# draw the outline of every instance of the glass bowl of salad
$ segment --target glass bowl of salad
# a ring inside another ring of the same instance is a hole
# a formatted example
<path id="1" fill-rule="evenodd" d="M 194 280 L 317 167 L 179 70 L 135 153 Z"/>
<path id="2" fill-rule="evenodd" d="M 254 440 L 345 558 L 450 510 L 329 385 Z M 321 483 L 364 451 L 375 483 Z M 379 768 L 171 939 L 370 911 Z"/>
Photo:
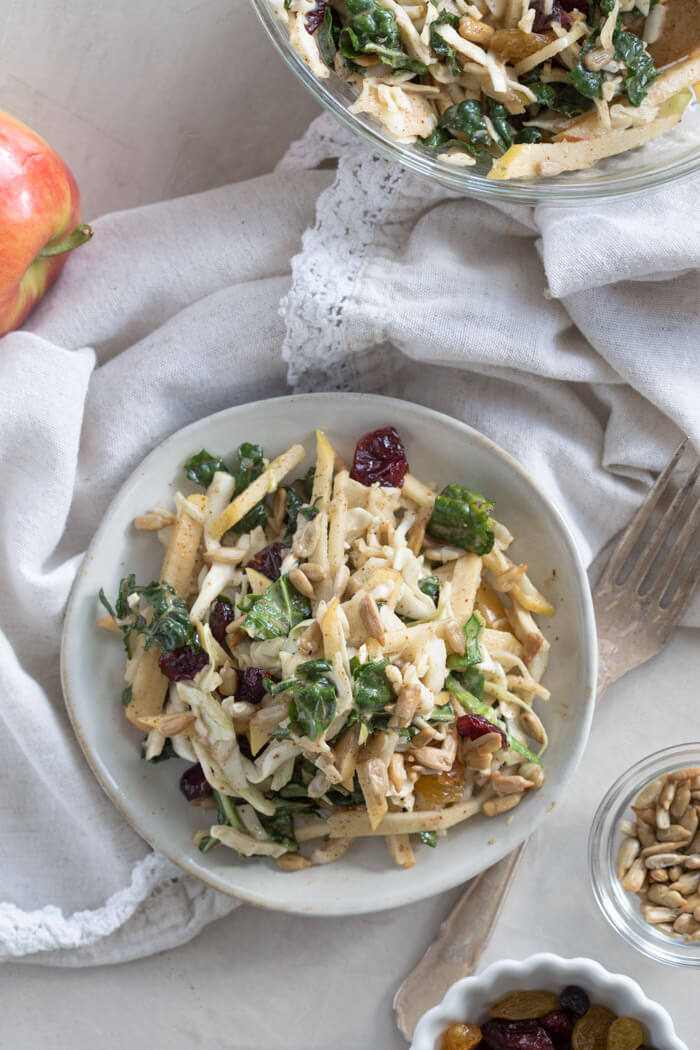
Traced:
<path id="1" fill-rule="evenodd" d="M 700 46 L 686 54 L 676 22 L 683 19 L 682 0 L 670 0 L 678 6 L 669 17 L 664 3 L 629 0 L 405 0 L 251 0 L 269 36 L 294 73 L 328 110 L 374 149 L 413 172 L 459 193 L 487 200 L 568 205 L 633 194 L 684 178 L 700 169 L 700 109 L 692 86 L 700 81 Z M 686 38 L 695 40 L 698 27 L 689 24 Z"/>

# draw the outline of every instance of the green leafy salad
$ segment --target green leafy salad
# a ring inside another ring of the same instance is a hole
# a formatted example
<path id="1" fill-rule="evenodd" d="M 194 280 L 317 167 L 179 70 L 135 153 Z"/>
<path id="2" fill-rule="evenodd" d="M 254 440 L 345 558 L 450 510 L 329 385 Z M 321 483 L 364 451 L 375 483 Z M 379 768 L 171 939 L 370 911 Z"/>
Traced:
<path id="1" fill-rule="evenodd" d="M 395 428 L 388 425 L 359 438 L 349 470 L 321 431 L 315 431 L 315 463 L 305 471 L 306 449 L 298 443 L 271 460 L 260 445 L 247 441 L 235 451 L 199 449 L 182 467 L 192 493 L 177 493 L 173 511 L 159 507 L 135 519 L 136 530 L 157 532 L 166 549 L 157 579 L 140 584 L 132 573 L 122 579 L 112 600 L 101 590 L 102 626 L 122 636 L 126 658 L 123 706 L 127 719 L 141 732 L 143 758 L 151 763 L 180 758 L 179 788 L 201 819 L 195 840 L 202 853 L 224 847 L 232 857 L 269 857 L 288 872 L 340 858 L 358 837 L 382 836 L 396 865 L 411 867 L 421 846 L 435 848 L 448 829 L 476 815 L 497 818 L 543 784 L 547 733 L 533 705 L 550 697 L 542 681 L 550 646 L 534 617 L 553 615 L 552 606 L 508 553 L 513 537 L 496 518 L 494 504 L 460 479 L 437 489 L 411 474 L 404 445 Z M 357 47 L 379 28 L 358 16 L 345 31 L 346 47 Z M 383 25 L 382 47 L 398 49 L 390 25 Z"/>
<path id="2" fill-rule="evenodd" d="M 269 0 L 274 11 L 287 28 L 293 48 L 319 79 L 335 76 L 353 86 L 357 96 L 349 111 L 374 117 L 392 140 L 415 147 L 455 167 L 481 166 L 494 180 L 552 175 L 589 166 L 604 158 L 642 145 L 677 124 L 692 97 L 691 86 L 700 79 L 700 55 L 696 53 L 658 74 L 647 41 L 656 41 L 663 27 L 664 7 L 653 0 L 416 0 L 314 0 Z"/>

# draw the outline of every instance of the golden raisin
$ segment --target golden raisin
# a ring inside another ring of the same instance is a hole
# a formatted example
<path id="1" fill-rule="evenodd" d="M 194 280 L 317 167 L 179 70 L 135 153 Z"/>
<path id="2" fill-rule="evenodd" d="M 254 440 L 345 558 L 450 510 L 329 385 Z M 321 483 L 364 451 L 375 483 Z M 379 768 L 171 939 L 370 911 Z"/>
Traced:
<path id="1" fill-rule="evenodd" d="M 429 805 L 442 805 L 460 800 L 464 790 L 464 767 L 456 762 L 450 771 L 434 774 L 420 776 L 416 781 L 415 788 Z"/>
<path id="2" fill-rule="evenodd" d="M 482 583 L 478 589 L 475 603 L 477 611 L 481 613 L 485 620 L 487 627 L 492 627 L 497 623 L 506 617 L 505 609 L 493 589 L 487 583 Z"/>
<path id="3" fill-rule="evenodd" d="M 501 60 L 515 63 L 533 54 L 555 39 L 553 33 L 526 33 L 516 28 L 498 30 L 490 40 L 489 47 Z"/>
<path id="4" fill-rule="evenodd" d="M 607 1034 L 607 1043 L 606 1050 L 638 1050 L 644 1044 L 645 1038 L 643 1029 L 638 1021 L 629 1017 L 620 1017 L 615 1020 L 610 1027 Z"/>
<path id="5" fill-rule="evenodd" d="M 471 1050 L 479 1045 L 482 1038 L 482 1034 L 479 1027 L 470 1023 L 458 1023 L 450 1026 L 446 1031 L 443 1038 L 442 1046 L 442 1050 Z"/>
<path id="6" fill-rule="evenodd" d="M 584 1016 L 579 1019 L 574 1027 L 572 1039 L 572 1050 L 607 1050 L 607 1034 L 616 1016 L 613 1012 L 603 1006 L 592 1005 Z"/>
<path id="7" fill-rule="evenodd" d="M 490 1015 L 494 1018 L 509 1020 L 522 1020 L 539 1018 L 557 1009 L 559 1005 L 558 996 L 550 992 L 523 990 L 510 993 L 491 1006 Z"/>

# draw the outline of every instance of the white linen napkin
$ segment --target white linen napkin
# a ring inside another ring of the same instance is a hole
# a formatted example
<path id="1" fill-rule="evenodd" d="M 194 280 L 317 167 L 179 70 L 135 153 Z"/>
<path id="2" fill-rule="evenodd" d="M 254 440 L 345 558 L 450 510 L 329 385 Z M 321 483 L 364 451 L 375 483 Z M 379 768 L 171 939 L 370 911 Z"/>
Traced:
<path id="1" fill-rule="evenodd" d="M 285 374 L 296 387 L 375 390 L 425 403 L 468 421 L 515 453 L 569 518 L 587 559 L 623 525 L 683 430 L 700 446 L 699 382 L 693 355 L 698 343 L 698 181 L 634 200 L 573 211 L 493 207 L 434 189 L 371 153 L 324 116 L 271 177 L 100 219 L 94 240 L 70 258 L 61 279 L 23 329 L 0 340 L 0 445 L 4 474 L 0 519 L 0 831 L 0 958 L 74 966 L 126 960 L 181 943 L 235 903 L 180 875 L 127 827 L 95 783 L 68 725 L 57 676 L 62 612 L 80 559 L 116 487 L 156 443 L 185 424 L 224 407 L 286 391 Z M 309 170 L 327 157 L 340 157 L 337 174 Z M 687 622 L 700 623 L 698 603 Z M 282 295 L 286 332 L 277 311 Z"/>
<path id="2" fill-rule="evenodd" d="M 283 350 L 292 382 L 302 389 L 342 388 L 379 391 L 416 400 L 466 420 L 517 456 L 567 515 L 588 561 L 626 523 L 644 490 L 685 432 L 700 450 L 700 177 L 637 197 L 576 208 L 505 206 L 499 208 L 434 187 L 374 153 L 327 115 L 319 117 L 281 163 L 284 170 L 338 156 L 337 178 L 318 201 L 316 225 L 304 235 L 302 252 L 293 261 L 294 282 L 282 308 L 288 327 Z M 688 621 L 700 625 L 699 599 Z"/>
<path id="3" fill-rule="evenodd" d="M 72 966 L 120 961 L 171 947 L 193 937 L 204 924 L 234 908 L 236 902 L 184 876 L 163 857 L 157 855 L 131 830 L 95 782 L 70 727 L 61 695 L 58 658 L 63 614 L 77 566 L 113 494 L 148 451 L 184 424 L 230 405 L 286 392 L 285 372 L 279 349 L 283 334 L 277 306 L 289 283 L 289 263 L 330 174 L 305 172 L 293 182 L 280 174 L 96 221 L 94 239 L 70 258 L 62 276 L 23 329 L 0 339 L 0 460 L 3 466 L 0 535 L 0 958 Z"/>

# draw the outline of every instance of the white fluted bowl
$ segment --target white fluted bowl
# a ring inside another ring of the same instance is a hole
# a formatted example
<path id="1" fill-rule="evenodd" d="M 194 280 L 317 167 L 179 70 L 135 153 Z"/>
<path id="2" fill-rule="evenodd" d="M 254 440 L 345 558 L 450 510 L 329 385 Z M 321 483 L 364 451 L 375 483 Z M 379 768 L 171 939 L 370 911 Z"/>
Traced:
<path id="1" fill-rule="evenodd" d="M 462 979 L 451 986 L 440 1004 L 425 1013 L 416 1027 L 410 1050 L 440 1050 L 443 1033 L 450 1024 L 468 1021 L 478 1023 L 488 1017 L 488 1006 L 510 991 L 521 989 L 544 989 L 557 993 L 571 983 L 585 988 L 592 1002 L 606 1006 L 620 1016 L 631 1016 L 638 1020 L 645 1029 L 648 1041 L 658 1050 L 690 1050 L 676 1035 L 671 1017 L 662 1006 L 648 998 L 637 983 L 628 977 L 608 972 L 596 961 L 586 958 L 567 959 L 548 953 L 541 953 L 520 961 L 504 960 L 496 962 L 478 975 Z"/>

